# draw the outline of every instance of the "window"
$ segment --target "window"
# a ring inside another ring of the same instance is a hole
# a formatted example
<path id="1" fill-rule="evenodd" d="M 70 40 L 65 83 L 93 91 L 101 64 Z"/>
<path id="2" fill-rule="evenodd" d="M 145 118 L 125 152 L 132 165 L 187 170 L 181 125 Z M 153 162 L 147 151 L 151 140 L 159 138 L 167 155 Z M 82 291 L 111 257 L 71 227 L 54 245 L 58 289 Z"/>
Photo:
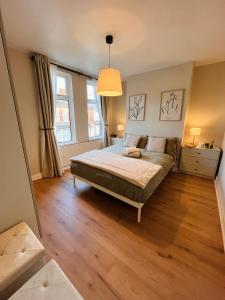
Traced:
<path id="1" fill-rule="evenodd" d="M 96 81 L 92 80 L 94 81 L 87 81 L 87 100 L 88 106 L 87 104 L 88 110 L 88 127 L 89 139 L 99 139 L 103 137 L 103 132 L 104 126 L 102 118 L 102 114 L 101 107 L 100 98 L 97 94 L 96 89 Z"/>
<path id="2" fill-rule="evenodd" d="M 75 128 L 74 111 L 71 76 L 67 73 L 55 70 L 55 78 L 53 86 L 53 90 L 55 97 L 55 130 L 57 143 L 60 145 L 64 145 L 69 144 L 75 142 Z"/>

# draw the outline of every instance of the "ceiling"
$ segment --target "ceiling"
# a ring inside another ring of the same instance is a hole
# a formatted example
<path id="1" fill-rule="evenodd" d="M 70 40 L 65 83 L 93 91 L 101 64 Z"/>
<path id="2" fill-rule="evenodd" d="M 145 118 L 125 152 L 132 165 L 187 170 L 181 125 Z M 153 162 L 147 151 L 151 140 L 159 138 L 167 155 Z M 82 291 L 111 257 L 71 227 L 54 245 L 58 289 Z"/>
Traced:
<path id="1" fill-rule="evenodd" d="M 48 55 L 52 59 L 63 64 L 93 75 L 97 75 L 99 68 L 107 65 L 108 48 L 105 43 L 105 34 L 114 34 L 114 43 L 111 48 L 112 58 L 112 66 L 120 69 L 123 77 L 186 62 L 193 61 L 197 64 L 205 64 L 225 60 L 225 0 L 116 0 L 0 0 L 7 41 L 10 47 L 26 52 L 34 51 Z"/>

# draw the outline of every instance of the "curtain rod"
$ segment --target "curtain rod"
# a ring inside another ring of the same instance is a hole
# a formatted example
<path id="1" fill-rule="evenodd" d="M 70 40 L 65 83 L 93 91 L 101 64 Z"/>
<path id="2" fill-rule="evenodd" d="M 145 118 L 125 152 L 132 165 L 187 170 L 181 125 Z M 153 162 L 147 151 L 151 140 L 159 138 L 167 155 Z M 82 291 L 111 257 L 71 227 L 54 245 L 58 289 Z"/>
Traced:
<path id="1" fill-rule="evenodd" d="M 73 69 L 68 67 L 66 67 L 52 60 L 50 60 L 50 64 L 52 64 L 64 70 L 75 73 L 81 76 L 87 77 L 88 78 L 97 80 L 97 78 L 95 77 L 84 73 Z M 31 58 L 33 60 L 34 58 L 34 54 Z"/>

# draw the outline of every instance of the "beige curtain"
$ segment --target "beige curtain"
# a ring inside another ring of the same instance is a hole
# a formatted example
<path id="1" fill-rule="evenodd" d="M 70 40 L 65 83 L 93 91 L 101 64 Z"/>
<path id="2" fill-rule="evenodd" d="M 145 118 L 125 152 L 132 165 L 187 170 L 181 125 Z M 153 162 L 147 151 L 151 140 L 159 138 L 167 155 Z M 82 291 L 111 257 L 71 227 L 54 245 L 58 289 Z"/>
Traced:
<path id="1" fill-rule="evenodd" d="M 102 116 L 104 124 L 104 130 L 103 143 L 103 147 L 106 147 L 110 145 L 109 129 L 108 112 L 109 102 L 109 98 L 107 97 L 101 97 L 101 100 Z"/>
<path id="2" fill-rule="evenodd" d="M 35 68 L 35 72 L 37 83 L 38 90 L 39 94 L 39 110 L 40 132 L 41 154 L 41 160 L 42 176 L 47 177 L 62 176 L 62 166 L 57 146 L 55 134 L 54 129 L 54 107 L 52 89 L 51 84 L 50 69 L 50 65 L 49 61 L 47 57 L 39 54 L 36 54 L 33 59 Z"/>

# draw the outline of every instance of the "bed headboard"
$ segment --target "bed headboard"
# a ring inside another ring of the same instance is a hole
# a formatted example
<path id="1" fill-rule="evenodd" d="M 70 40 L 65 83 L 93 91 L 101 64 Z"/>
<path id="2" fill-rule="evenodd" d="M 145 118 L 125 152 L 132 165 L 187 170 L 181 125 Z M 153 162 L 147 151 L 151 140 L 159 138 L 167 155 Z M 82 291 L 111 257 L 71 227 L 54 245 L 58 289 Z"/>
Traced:
<path id="1" fill-rule="evenodd" d="M 179 160 L 180 144 L 180 139 L 176 137 L 166 137 L 166 140 L 165 153 L 169 154 L 173 156 L 175 161 L 177 162 Z M 137 148 L 143 149 L 146 147 L 148 140 L 148 136 L 146 135 L 140 135 L 141 137 L 137 146 Z M 125 135 L 126 136 L 127 132 Z"/>

